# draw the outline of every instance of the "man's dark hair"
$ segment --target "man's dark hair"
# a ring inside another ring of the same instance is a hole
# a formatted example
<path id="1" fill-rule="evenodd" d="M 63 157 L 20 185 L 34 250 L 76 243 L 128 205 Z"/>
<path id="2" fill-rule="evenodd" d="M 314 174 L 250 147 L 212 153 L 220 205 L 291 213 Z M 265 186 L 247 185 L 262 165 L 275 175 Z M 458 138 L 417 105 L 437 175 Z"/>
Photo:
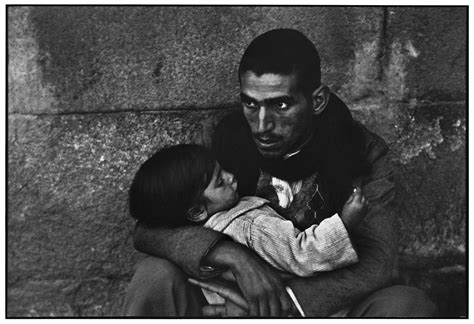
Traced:
<path id="1" fill-rule="evenodd" d="M 132 182 L 129 192 L 129 206 L 131 216 L 151 227 L 163 226 L 172 228 L 192 223 L 188 219 L 188 211 L 194 204 L 198 203 L 201 195 L 211 180 L 216 161 L 211 152 L 203 146 L 192 144 L 182 144 L 162 149 L 141 165 Z"/>
<path id="2" fill-rule="evenodd" d="M 245 51 L 240 62 L 238 73 L 240 82 L 242 74 L 248 71 L 252 71 L 258 76 L 267 73 L 286 75 L 297 73 L 299 84 L 305 91 L 312 91 L 320 86 L 321 78 L 320 59 L 319 54 L 314 45 L 307 37 L 297 30 L 291 29 L 274 29 L 259 36 L 252 41 Z"/>

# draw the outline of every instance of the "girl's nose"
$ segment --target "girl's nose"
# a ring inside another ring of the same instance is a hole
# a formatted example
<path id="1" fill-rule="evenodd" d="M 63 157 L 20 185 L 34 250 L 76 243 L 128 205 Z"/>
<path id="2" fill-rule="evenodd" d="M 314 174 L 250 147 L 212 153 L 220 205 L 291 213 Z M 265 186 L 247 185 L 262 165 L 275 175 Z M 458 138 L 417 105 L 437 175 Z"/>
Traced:
<path id="1" fill-rule="evenodd" d="M 229 184 L 232 184 L 234 181 L 234 175 L 231 173 L 224 170 L 223 173 L 224 173 L 224 177 L 225 181 Z"/>

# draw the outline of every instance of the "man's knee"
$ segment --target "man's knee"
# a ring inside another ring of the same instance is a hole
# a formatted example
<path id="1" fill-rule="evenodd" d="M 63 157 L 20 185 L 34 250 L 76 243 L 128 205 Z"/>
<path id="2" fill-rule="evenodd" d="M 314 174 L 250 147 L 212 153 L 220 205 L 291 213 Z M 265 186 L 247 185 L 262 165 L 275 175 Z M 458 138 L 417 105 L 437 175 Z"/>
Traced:
<path id="1" fill-rule="evenodd" d="M 369 296 L 353 309 L 349 315 L 353 317 L 434 317 L 438 315 L 438 310 L 436 306 L 427 296 L 424 292 L 417 288 L 406 286 L 393 286 L 375 292 Z"/>
<path id="2" fill-rule="evenodd" d="M 393 303 L 396 304 L 394 317 L 433 317 L 437 315 L 438 311 L 437 307 L 428 297 L 422 290 L 413 287 L 405 286 L 394 286 L 390 291 L 389 289 L 389 294 L 393 294 Z"/>
<path id="3" fill-rule="evenodd" d="M 187 276 L 177 266 L 166 260 L 152 257 L 148 257 L 140 262 L 137 266 L 135 273 L 129 285 L 123 308 L 123 314 L 127 316 L 179 316 L 179 305 L 174 304 L 178 298 L 181 304 L 187 305 L 186 301 L 182 301 L 181 295 L 186 293 L 187 287 Z"/>
<path id="4" fill-rule="evenodd" d="M 142 282 L 147 286 L 143 288 L 151 288 L 156 285 L 170 284 L 187 280 L 187 277 L 181 269 L 172 263 L 167 260 L 159 258 L 153 257 L 147 257 L 139 262 L 137 266 L 135 274 L 132 280 Z"/>

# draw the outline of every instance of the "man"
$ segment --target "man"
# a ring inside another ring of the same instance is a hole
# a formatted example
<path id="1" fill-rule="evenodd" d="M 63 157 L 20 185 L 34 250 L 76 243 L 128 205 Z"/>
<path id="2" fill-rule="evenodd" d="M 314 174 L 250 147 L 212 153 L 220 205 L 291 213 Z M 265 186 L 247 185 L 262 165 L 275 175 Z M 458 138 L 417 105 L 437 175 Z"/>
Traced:
<path id="1" fill-rule="evenodd" d="M 355 186 L 360 186 L 369 202 L 369 210 L 364 220 L 350 236 L 359 257 L 359 264 L 305 278 L 294 277 L 284 282 L 276 272 L 251 251 L 218 233 L 200 227 L 150 229 L 138 223 L 134 236 L 136 249 L 154 256 L 143 261 L 138 267 L 127 294 L 124 310 L 126 315 L 145 316 L 200 316 L 202 308 L 205 315 L 286 316 L 293 305 L 284 287 L 291 287 L 308 317 L 320 317 L 333 315 L 359 317 L 429 317 L 435 315 L 436 308 L 420 290 L 404 286 L 392 286 L 397 274 L 397 237 L 394 186 L 387 147 L 383 140 L 353 120 L 348 109 L 342 101 L 321 83 L 319 54 L 312 43 L 300 32 L 288 29 L 276 29 L 261 35 L 252 42 L 243 55 L 239 68 L 239 79 L 241 87 L 242 112 L 225 117 L 216 128 L 212 146 L 222 167 L 234 174 L 238 181 L 239 196 L 254 195 L 264 196 L 272 202 L 272 206 L 302 229 L 338 212 Z M 208 306 L 199 288 L 188 283 L 188 276 L 201 279 L 213 276 L 227 269 L 232 272 L 242 295 L 248 307 L 238 307 L 231 301 L 219 306 Z"/>

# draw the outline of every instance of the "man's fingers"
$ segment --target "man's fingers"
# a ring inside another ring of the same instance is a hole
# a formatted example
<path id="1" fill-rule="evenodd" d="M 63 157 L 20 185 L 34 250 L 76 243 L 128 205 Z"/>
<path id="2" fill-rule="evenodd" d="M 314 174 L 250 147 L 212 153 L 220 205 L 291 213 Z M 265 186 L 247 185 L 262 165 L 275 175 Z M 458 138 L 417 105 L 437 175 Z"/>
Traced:
<path id="1" fill-rule="evenodd" d="M 291 312 L 293 305 L 291 299 L 285 291 L 281 294 L 280 299 L 282 314 L 282 316 L 286 316 Z"/>
<path id="2" fill-rule="evenodd" d="M 263 317 L 268 317 L 270 314 L 270 309 L 269 307 L 267 298 L 262 297 L 260 298 L 259 299 L 259 312 L 258 316 Z"/>
<path id="3" fill-rule="evenodd" d="M 250 316 L 258 316 L 259 314 L 259 304 L 257 299 L 253 298 L 248 300 L 249 304 L 249 312 Z"/>
<path id="4" fill-rule="evenodd" d="M 212 317 L 222 317 L 226 315 L 226 309 L 224 305 L 207 305 L 202 308 L 202 312 L 203 316 Z"/>
<path id="5" fill-rule="evenodd" d="M 235 276 L 232 271 L 228 270 L 221 274 L 222 279 L 234 282 L 236 282 L 236 280 Z"/>
<path id="6" fill-rule="evenodd" d="M 229 300 L 238 306 L 246 310 L 250 309 L 245 299 L 238 293 L 232 289 L 223 285 L 213 282 L 204 282 L 196 280 L 192 278 L 188 278 L 188 281 L 193 284 L 209 290 L 216 293 L 222 297 Z"/>
<path id="7" fill-rule="evenodd" d="M 199 287 L 204 288 L 210 290 L 214 292 L 218 292 L 215 289 L 217 288 L 209 282 L 205 282 L 199 281 L 195 279 L 191 278 L 188 278 L 188 282 L 194 285 L 201 286 Z"/>
<path id="8" fill-rule="evenodd" d="M 280 300 L 277 295 L 273 295 L 271 299 L 270 297 L 269 306 L 270 316 L 275 317 L 280 317 L 281 315 L 281 309 L 282 311 Z"/>

